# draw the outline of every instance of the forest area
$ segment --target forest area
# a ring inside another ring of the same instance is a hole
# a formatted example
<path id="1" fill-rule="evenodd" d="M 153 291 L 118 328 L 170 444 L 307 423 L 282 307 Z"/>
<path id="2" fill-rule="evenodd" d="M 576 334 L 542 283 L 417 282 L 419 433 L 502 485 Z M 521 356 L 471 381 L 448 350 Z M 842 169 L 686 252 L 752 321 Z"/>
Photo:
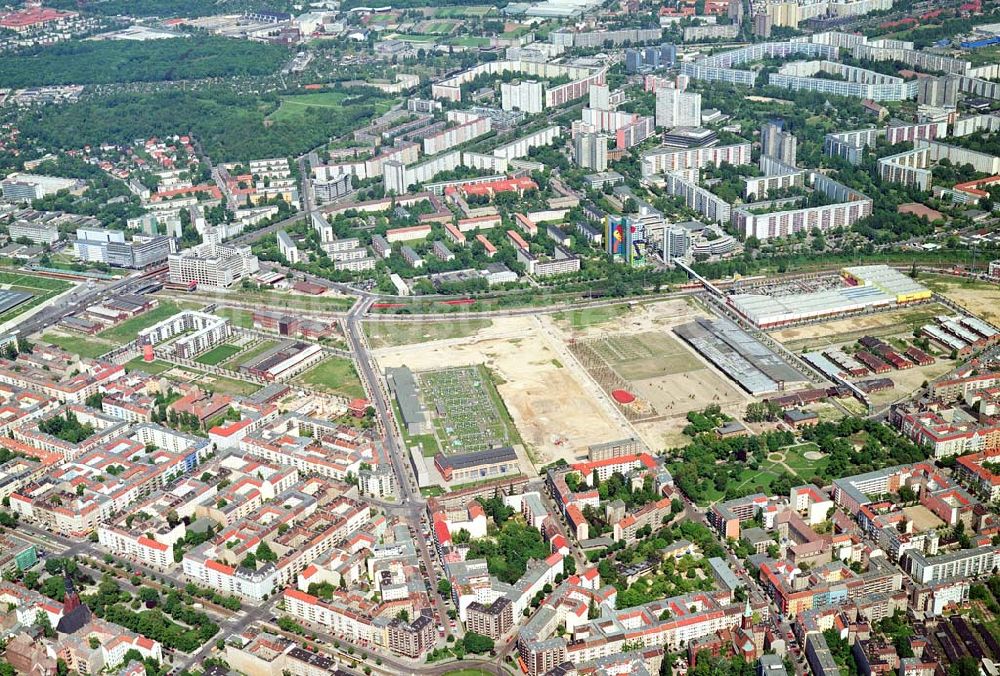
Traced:
<path id="1" fill-rule="evenodd" d="M 34 47 L 7 55 L 0 62 L 0 88 L 20 88 L 74 84 L 97 84 L 170 81 L 243 76 L 259 77 L 274 73 L 290 55 L 284 47 L 255 42 L 203 35 L 142 41 L 114 40 L 84 40 Z"/>

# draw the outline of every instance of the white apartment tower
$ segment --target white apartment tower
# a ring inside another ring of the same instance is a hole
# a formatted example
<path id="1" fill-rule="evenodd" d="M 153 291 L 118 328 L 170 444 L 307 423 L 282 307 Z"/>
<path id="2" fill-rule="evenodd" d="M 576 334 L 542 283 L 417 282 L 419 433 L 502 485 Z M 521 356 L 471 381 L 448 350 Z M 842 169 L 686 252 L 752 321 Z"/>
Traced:
<path id="1" fill-rule="evenodd" d="M 529 114 L 535 114 L 543 111 L 543 90 L 542 83 L 537 81 L 514 81 L 509 83 L 501 83 L 501 97 L 503 110 L 508 111 L 516 109 Z"/>
<path id="2" fill-rule="evenodd" d="M 589 89 L 589 107 L 593 109 L 602 110 L 610 110 L 610 90 L 608 85 L 594 85 L 592 84 Z"/>
<path id="3" fill-rule="evenodd" d="M 655 126 L 660 127 L 672 128 L 681 126 L 698 127 L 701 123 L 701 94 L 692 92 L 684 92 L 677 89 L 665 88 L 656 89 Z"/>
<path id="4" fill-rule="evenodd" d="M 761 154 L 781 161 L 788 165 L 795 166 L 797 151 L 797 139 L 792 133 L 784 130 L 783 121 L 771 121 L 761 126 Z"/>
<path id="5" fill-rule="evenodd" d="M 607 170 L 608 156 L 608 135 L 586 132 L 578 134 L 574 140 L 574 150 L 577 166 L 599 172 Z"/>

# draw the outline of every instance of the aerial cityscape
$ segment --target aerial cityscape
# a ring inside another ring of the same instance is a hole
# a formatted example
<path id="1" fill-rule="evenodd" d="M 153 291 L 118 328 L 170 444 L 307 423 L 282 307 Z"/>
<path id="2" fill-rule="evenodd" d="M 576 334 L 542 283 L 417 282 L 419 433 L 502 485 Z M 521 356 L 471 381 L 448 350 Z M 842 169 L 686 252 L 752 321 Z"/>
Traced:
<path id="1" fill-rule="evenodd" d="M 1000 0 L 391 0 L 373 7 L 356 0 L 10 0 L 0 18 L 0 675 L 63 676 L 1000 676 Z"/>

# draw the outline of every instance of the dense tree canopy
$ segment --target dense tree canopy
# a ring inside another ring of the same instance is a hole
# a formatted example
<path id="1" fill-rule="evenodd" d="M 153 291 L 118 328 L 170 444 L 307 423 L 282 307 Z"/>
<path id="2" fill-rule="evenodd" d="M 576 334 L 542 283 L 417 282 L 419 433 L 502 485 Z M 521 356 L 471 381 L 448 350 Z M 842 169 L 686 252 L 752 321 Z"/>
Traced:
<path id="1" fill-rule="evenodd" d="M 289 56 L 284 48 L 257 42 L 200 35 L 191 37 L 143 41 L 117 40 L 99 41 L 89 40 L 34 47 L 5 57 L 0 62 L 0 87 L 17 88 L 69 84 L 98 84 L 122 82 L 146 82 L 240 76 L 263 76 L 275 72 Z"/>
<path id="2" fill-rule="evenodd" d="M 513 521 L 507 521 L 494 539 L 482 538 L 472 542 L 468 558 L 485 558 L 490 573 L 497 576 L 501 581 L 512 584 L 522 577 L 526 570 L 529 559 L 544 559 L 550 552 L 537 529 L 527 525 Z"/>
<path id="3" fill-rule="evenodd" d="M 72 149 L 87 145 L 97 146 L 103 143 L 129 144 L 135 139 L 174 134 L 193 134 L 212 158 L 218 161 L 243 161 L 249 158 L 282 157 L 301 154 L 326 142 L 330 137 L 344 134 L 374 118 L 377 95 L 367 90 L 353 91 L 340 107 L 308 107 L 300 116 L 278 119 L 266 119 L 281 104 L 278 95 L 261 96 L 236 93 L 223 87 L 207 87 L 195 91 L 167 90 L 148 93 L 118 93 L 103 97 L 88 98 L 72 106 L 49 106 L 29 111 L 20 122 L 22 133 L 49 148 Z"/>

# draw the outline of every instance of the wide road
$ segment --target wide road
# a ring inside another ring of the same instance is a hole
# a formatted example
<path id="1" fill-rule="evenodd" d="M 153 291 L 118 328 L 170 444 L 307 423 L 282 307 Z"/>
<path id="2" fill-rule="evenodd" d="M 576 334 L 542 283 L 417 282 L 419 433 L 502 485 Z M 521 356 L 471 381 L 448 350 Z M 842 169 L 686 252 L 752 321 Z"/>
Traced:
<path id="1" fill-rule="evenodd" d="M 439 625 L 443 627 L 447 638 L 452 633 L 448 622 L 447 609 L 437 592 L 438 576 L 431 546 L 421 530 L 426 516 L 424 512 L 426 504 L 415 485 L 416 479 L 404 454 L 409 450 L 402 448 L 397 437 L 394 417 L 367 347 L 361 324 L 361 319 L 374 301 L 370 298 L 359 298 L 349 312 L 345 320 L 346 336 L 358 370 L 372 405 L 376 411 L 376 419 L 381 422 L 384 453 L 388 458 L 396 478 L 397 493 L 402 511 L 401 517 L 408 525 L 423 561 L 431 598 L 437 612 Z"/>

